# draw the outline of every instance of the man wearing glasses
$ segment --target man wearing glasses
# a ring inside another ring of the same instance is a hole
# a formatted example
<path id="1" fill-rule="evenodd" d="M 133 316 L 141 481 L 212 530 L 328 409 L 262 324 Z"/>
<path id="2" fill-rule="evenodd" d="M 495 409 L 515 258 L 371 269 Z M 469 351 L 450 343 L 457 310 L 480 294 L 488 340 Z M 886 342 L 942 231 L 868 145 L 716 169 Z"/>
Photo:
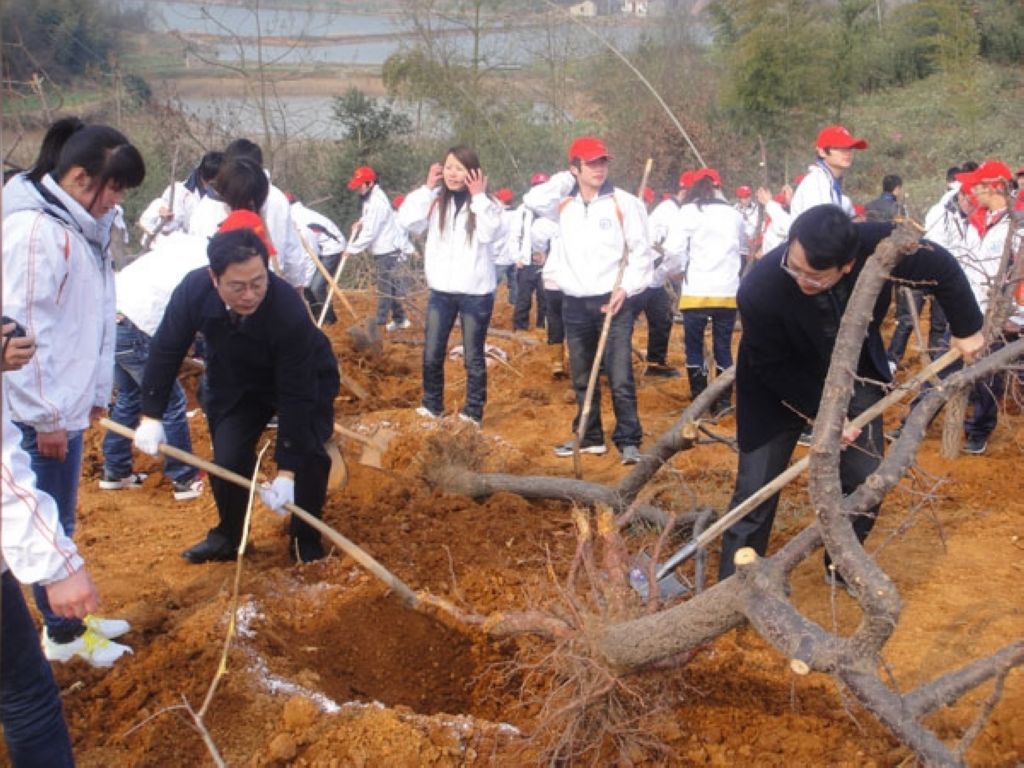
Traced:
<path id="1" fill-rule="evenodd" d="M 893 231 L 891 223 L 854 224 L 840 206 L 822 205 L 811 208 L 794 220 L 787 243 L 766 254 L 742 281 L 737 297 L 743 330 L 738 353 L 736 382 L 739 465 L 731 508 L 739 504 L 786 469 L 801 431 L 816 415 L 840 322 L 858 275 L 879 242 Z M 947 251 L 929 242 L 902 259 L 893 271 L 895 278 L 929 285 L 948 316 L 953 334 L 952 345 L 970 360 L 983 348 L 982 316 L 963 270 Z M 859 363 L 848 416 L 855 417 L 883 396 L 881 384 L 891 379 L 879 327 L 888 307 L 881 300 L 876 304 Z M 851 493 L 879 464 L 884 446 L 880 416 L 861 431 L 847 427 L 842 440 L 850 447 L 841 455 L 840 474 L 843 494 Z M 778 499 L 777 493 L 725 532 L 719 572 L 720 581 L 734 572 L 733 556 L 742 547 L 752 547 L 761 555 L 765 555 Z M 862 542 L 875 522 L 878 507 L 852 521 Z"/>
<path id="2" fill-rule="evenodd" d="M 318 517 L 325 499 L 331 462 L 323 446 L 333 432 L 333 401 L 340 387 L 337 362 L 327 338 L 313 323 L 295 288 L 268 270 L 268 247 L 257 233 L 261 227 L 255 213 L 236 210 L 208 244 L 209 266 L 191 271 L 173 293 L 152 343 L 142 382 L 142 421 L 135 435 L 135 447 L 154 456 L 165 438 L 160 420 L 183 357 L 197 332 L 204 334 L 207 352 L 207 396 L 204 400 L 216 463 L 243 476 L 251 477 L 255 464 L 255 446 L 272 415 L 280 416 L 275 455 L 278 471 L 274 480 L 259 491 L 264 504 L 283 514 L 286 503 L 294 503 Z M 233 559 L 240 544 L 249 491 L 212 476 L 211 484 L 219 515 L 219 524 L 209 531 L 205 539 L 181 553 L 191 563 Z M 319 532 L 293 516 L 290 526 L 290 554 L 301 563 L 324 556 Z M 233 229 L 232 217 L 252 216 L 256 228 Z"/>

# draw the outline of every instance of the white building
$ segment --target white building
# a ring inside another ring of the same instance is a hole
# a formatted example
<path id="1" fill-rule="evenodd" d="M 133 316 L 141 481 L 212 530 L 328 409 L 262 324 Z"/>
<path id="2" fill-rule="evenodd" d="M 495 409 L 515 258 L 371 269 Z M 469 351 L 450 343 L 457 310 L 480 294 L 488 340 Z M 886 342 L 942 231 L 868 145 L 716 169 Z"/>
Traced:
<path id="1" fill-rule="evenodd" d="M 569 12 L 571 16 L 584 17 L 593 17 L 597 16 L 597 4 L 592 0 L 584 0 L 584 1 L 576 4 L 569 7 Z"/>

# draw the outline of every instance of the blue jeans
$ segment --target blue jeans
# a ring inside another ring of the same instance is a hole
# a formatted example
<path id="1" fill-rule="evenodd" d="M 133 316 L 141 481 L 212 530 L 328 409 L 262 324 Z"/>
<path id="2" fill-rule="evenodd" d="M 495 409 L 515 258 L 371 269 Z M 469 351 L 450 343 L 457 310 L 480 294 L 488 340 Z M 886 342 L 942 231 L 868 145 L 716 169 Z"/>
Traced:
<path id="1" fill-rule="evenodd" d="M 460 316 L 467 381 L 465 402 L 462 413 L 478 421 L 482 420 L 484 407 L 487 397 L 487 375 L 484 351 L 484 343 L 494 305 L 494 294 L 475 295 L 450 293 L 429 290 L 423 362 L 423 392 L 422 405 L 437 416 L 444 413 L 444 368 L 448 341 L 456 316 Z"/>
<path id="2" fill-rule="evenodd" d="M 375 256 L 377 301 L 376 322 L 380 325 L 386 324 L 390 315 L 397 324 L 406 321 L 406 314 L 400 299 L 404 294 L 398 272 L 400 252 L 395 251 L 388 254 Z"/>
<path id="3" fill-rule="evenodd" d="M 26 606 L 19 584 L 9 570 L 2 575 L 0 623 L 0 716 L 9 757 L 14 768 L 61 768 L 74 765 L 69 734 L 64 720 L 59 692 L 49 664 L 43 656 L 35 626 Z"/>
<path id="4" fill-rule="evenodd" d="M 29 454 L 31 467 L 36 476 L 37 487 L 52 496 L 57 505 L 59 520 L 66 535 L 71 539 L 75 529 L 75 513 L 83 447 L 82 431 L 69 431 L 66 458 L 62 461 L 41 456 L 37 447 L 36 430 L 27 424 L 16 423 L 22 432 L 22 448 Z M 33 584 L 33 592 L 36 604 L 52 639 L 58 642 L 70 642 L 85 631 L 84 623 L 77 619 L 65 619 L 54 614 L 50 607 L 45 590 L 40 584 Z"/>
<path id="5" fill-rule="evenodd" d="M 150 346 L 151 338 L 125 318 L 116 327 L 114 382 L 117 397 L 110 415 L 111 420 L 134 429 L 139 423 L 141 408 L 141 384 Z M 187 404 L 185 395 L 180 383 L 175 382 L 172 388 L 168 405 L 163 415 L 163 422 L 168 444 L 186 452 L 192 452 L 190 436 L 185 413 Z M 103 439 L 104 470 L 112 478 L 126 478 L 132 471 L 132 441 L 109 430 Z M 166 457 L 163 473 L 176 482 L 190 482 L 198 474 L 196 469 L 178 460 Z"/>
<path id="6" fill-rule="evenodd" d="M 609 382 L 616 421 L 612 439 L 620 451 L 627 446 L 639 447 L 642 441 L 642 430 L 638 416 L 635 384 L 633 376 L 631 339 L 634 319 L 631 302 L 627 301 L 611 321 L 603 358 L 603 368 Z M 605 317 L 600 307 L 608 303 L 610 294 L 601 296 L 585 297 L 564 296 L 562 307 L 566 339 L 570 358 L 570 369 L 577 402 L 577 412 L 573 422 L 573 433 L 577 433 L 589 379 Z M 600 413 L 601 396 L 599 382 L 594 391 L 592 403 L 581 444 L 585 446 L 604 444 L 604 435 Z"/>
<path id="7" fill-rule="evenodd" d="M 737 314 L 737 310 L 732 308 L 683 309 L 684 343 L 686 366 L 706 369 L 703 344 L 705 328 L 710 320 L 712 327 L 713 351 L 715 363 L 720 370 L 724 370 L 732 366 L 733 362 L 731 347 L 731 340 Z"/>
<path id="8" fill-rule="evenodd" d="M 507 285 L 507 300 L 510 305 L 514 305 L 517 303 L 518 287 L 516 264 L 495 265 L 496 275 L 496 285 L 500 285 L 504 280 Z"/>

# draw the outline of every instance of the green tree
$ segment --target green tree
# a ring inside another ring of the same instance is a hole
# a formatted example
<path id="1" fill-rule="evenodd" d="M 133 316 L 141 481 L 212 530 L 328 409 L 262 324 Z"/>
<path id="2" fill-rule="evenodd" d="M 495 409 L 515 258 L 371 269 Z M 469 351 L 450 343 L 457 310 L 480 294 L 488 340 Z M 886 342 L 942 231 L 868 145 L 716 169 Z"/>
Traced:
<path id="1" fill-rule="evenodd" d="M 408 135 L 412 130 L 412 122 L 408 116 L 395 110 L 390 104 L 382 104 L 353 87 L 335 99 L 332 109 L 335 119 L 344 127 L 346 138 L 353 143 L 358 152 L 368 155 L 392 142 L 397 137 Z"/>

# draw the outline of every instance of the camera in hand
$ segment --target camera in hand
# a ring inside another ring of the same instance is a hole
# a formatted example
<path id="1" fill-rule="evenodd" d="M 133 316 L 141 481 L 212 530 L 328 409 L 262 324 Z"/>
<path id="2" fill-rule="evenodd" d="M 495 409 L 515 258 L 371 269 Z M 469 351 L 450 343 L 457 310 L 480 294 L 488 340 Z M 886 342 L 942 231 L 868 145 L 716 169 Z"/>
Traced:
<path id="1" fill-rule="evenodd" d="M 0 319 L 0 325 L 5 326 L 12 323 L 14 324 L 14 328 L 9 332 L 5 332 L 3 336 L 10 338 L 19 337 L 23 337 L 27 335 L 24 327 L 15 320 L 4 315 Z"/>

